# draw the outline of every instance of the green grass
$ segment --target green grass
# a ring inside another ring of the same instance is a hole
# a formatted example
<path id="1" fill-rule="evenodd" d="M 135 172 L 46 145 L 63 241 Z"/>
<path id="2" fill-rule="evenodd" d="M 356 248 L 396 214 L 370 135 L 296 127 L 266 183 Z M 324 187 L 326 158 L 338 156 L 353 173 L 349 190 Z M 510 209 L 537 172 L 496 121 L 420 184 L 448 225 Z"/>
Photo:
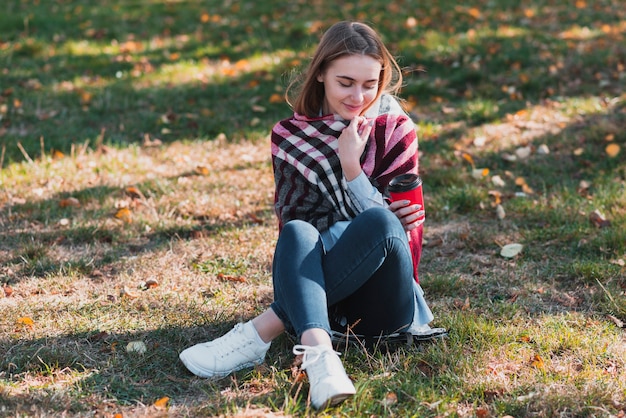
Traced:
<path id="1" fill-rule="evenodd" d="M 402 96 L 418 128 L 427 214 L 421 281 L 435 315 L 434 325 L 451 329 L 448 340 L 387 353 L 348 349 L 342 358 L 357 387 L 356 397 L 321 416 L 584 416 L 622 416 L 626 408 L 626 357 L 622 322 L 626 320 L 626 135 L 626 41 L 626 13 L 620 1 L 438 1 L 427 5 L 373 0 L 354 2 L 290 2 L 7 0 L 0 18 L 0 353 L 0 416 L 293 416 L 316 415 L 307 402 L 307 383 L 293 375 L 292 339 L 283 335 L 272 345 L 266 364 L 214 382 L 191 377 L 176 356 L 186 346 L 222 335 L 237 322 L 258 314 L 272 302 L 271 263 L 277 232 L 273 210 L 273 182 L 267 136 L 273 124 L 291 112 L 282 97 L 291 77 L 306 63 L 322 30 L 339 19 L 363 19 L 378 29 L 406 72 Z M 500 247 L 517 241 L 525 247 L 513 260 L 500 257 Z M 147 345 L 147 354 L 128 353 L 125 345 L 138 339 Z M 596 209 L 608 220 L 601 228 L 589 219 Z M 617 156 L 607 151 L 609 143 L 619 146 Z"/>

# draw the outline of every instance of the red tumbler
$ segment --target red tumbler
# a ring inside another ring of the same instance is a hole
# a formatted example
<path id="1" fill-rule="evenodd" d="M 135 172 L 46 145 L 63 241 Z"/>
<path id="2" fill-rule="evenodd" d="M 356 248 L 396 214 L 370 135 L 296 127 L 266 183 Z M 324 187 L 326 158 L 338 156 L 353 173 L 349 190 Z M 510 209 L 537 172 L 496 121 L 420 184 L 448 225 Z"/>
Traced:
<path id="1" fill-rule="evenodd" d="M 410 174 L 405 174 L 394 177 L 390 182 L 388 186 L 388 191 L 392 201 L 404 200 L 408 200 L 413 204 L 422 205 L 420 210 L 424 211 L 424 206 L 422 184 L 422 180 L 419 175 L 408 173 Z"/>

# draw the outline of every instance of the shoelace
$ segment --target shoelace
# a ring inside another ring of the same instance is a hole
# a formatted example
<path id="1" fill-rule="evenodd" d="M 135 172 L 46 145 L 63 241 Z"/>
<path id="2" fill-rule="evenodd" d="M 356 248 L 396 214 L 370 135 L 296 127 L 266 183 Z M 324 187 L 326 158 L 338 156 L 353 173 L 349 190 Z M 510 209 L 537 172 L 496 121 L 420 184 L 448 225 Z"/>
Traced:
<path id="1" fill-rule="evenodd" d="M 293 354 L 298 355 L 303 355 L 303 359 L 301 367 L 303 369 L 307 369 L 308 366 L 316 362 L 321 356 L 325 352 L 329 351 L 333 351 L 331 347 L 321 345 L 317 346 L 295 345 L 293 349 Z M 335 351 L 336 354 L 341 356 L 341 353 Z"/>
<path id="2" fill-rule="evenodd" d="M 234 328 L 230 332 L 226 334 L 222 337 L 222 341 L 215 347 L 218 348 L 217 353 L 219 356 L 223 356 L 228 355 L 236 351 L 241 345 L 241 341 L 237 339 L 237 334 L 243 334 L 243 324 L 239 323 L 234 326 Z M 210 344 L 211 342 L 207 343 Z"/>

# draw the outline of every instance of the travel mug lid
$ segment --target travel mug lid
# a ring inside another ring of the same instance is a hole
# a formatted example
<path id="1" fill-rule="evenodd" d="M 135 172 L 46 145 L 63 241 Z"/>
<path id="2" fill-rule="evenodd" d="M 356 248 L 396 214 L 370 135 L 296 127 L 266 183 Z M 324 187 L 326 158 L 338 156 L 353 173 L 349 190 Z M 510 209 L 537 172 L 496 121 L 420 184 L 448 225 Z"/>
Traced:
<path id="1" fill-rule="evenodd" d="M 422 182 L 421 178 L 416 174 L 409 173 L 394 177 L 390 182 L 388 188 L 389 192 L 403 192 L 408 191 L 414 189 L 419 186 Z"/>

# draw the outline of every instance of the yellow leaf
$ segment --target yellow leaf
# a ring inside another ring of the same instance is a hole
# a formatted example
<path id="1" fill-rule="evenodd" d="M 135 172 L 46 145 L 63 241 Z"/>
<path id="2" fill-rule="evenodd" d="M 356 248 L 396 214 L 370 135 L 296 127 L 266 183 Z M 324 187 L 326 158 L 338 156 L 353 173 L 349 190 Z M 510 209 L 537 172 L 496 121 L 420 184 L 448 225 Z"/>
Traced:
<path id="1" fill-rule="evenodd" d="M 536 354 L 533 358 L 531 364 L 534 367 L 540 369 L 544 369 L 545 366 L 542 358 L 540 355 Z"/>
<path id="2" fill-rule="evenodd" d="M 472 8 L 467 12 L 474 18 L 479 18 L 481 17 L 481 13 L 479 9 L 477 8 Z"/>
<path id="3" fill-rule="evenodd" d="M 123 207 L 118 210 L 115 215 L 115 218 L 123 221 L 126 223 L 131 223 L 132 221 L 132 213 L 129 208 L 125 207 Z"/>
<path id="4" fill-rule="evenodd" d="M 474 163 L 473 157 L 468 153 L 467 152 L 463 152 L 462 154 L 462 158 L 469 162 L 469 163 L 473 168 L 475 164 Z"/>
<path id="5" fill-rule="evenodd" d="M 162 397 L 154 403 L 154 406 L 158 409 L 162 410 L 167 408 L 167 404 L 169 401 L 169 397 Z"/>
<path id="6" fill-rule="evenodd" d="M 534 190 L 529 186 L 527 184 L 523 184 L 522 187 L 522 191 L 526 194 L 534 194 Z"/>
<path id="7" fill-rule="evenodd" d="M 606 154 L 611 158 L 612 158 L 618 155 L 620 151 L 620 147 L 618 144 L 612 143 L 610 144 L 608 144 L 605 149 Z"/>
<path id="8" fill-rule="evenodd" d="M 277 93 L 275 93 L 271 95 L 269 99 L 269 103 L 275 104 L 278 103 L 282 103 L 284 100 L 282 95 Z"/>
<path id="9" fill-rule="evenodd" d="M 526 184 L 526 182 L 524 178 L 522 177 L 517 177 L 515 180 L 515 184 L 518 186 L 522 186 Z"/>
<path id="10" fill-rule="evenodd" d="M 80 98 L 81 102 L 83 105 L 87 105 L 91 103 L 93 96 L 90 92 L 85 91 L 81 91 L 80 94 Z"/>
<path id="11" fill-rule="evenodd" d="M 203 166 L 197 166 L 195 169 L 195 173 L 201 175 L 205 176 L 209 174 L 209 170 L 207 167 Z"/>
<path id="12" fill-rule="evenodd" d="M 502 195 L 501 192 L 493 190 L 489 191 L 488 194 L 494 198 L 494 205 L 500 205 L 502 201 L 501 199 Z"/>
<path id="13" fill-rule="evenodd" d="M 29 317 L 19 317 L 16 322 L 18 326 L 30 328 L 32 328 L 34 324 L 34 321 Z"/>
<path id="14" fill-rule="evenodd" d="M 210 18 L 210 15 L 207 13 L 205 12 L 201 14 L 201 19 L 200 19 L 202 23 L 206 23 L 209 22 Z"/>
<path id="15" fill-rule="evenodd" d="M 134 186 L 130 186 L 126 188 L 126 192 L 131 198 L 135 199 L 139 198 L 143 198 L 143 194 L 142 193 L 139 189 Z"/>

